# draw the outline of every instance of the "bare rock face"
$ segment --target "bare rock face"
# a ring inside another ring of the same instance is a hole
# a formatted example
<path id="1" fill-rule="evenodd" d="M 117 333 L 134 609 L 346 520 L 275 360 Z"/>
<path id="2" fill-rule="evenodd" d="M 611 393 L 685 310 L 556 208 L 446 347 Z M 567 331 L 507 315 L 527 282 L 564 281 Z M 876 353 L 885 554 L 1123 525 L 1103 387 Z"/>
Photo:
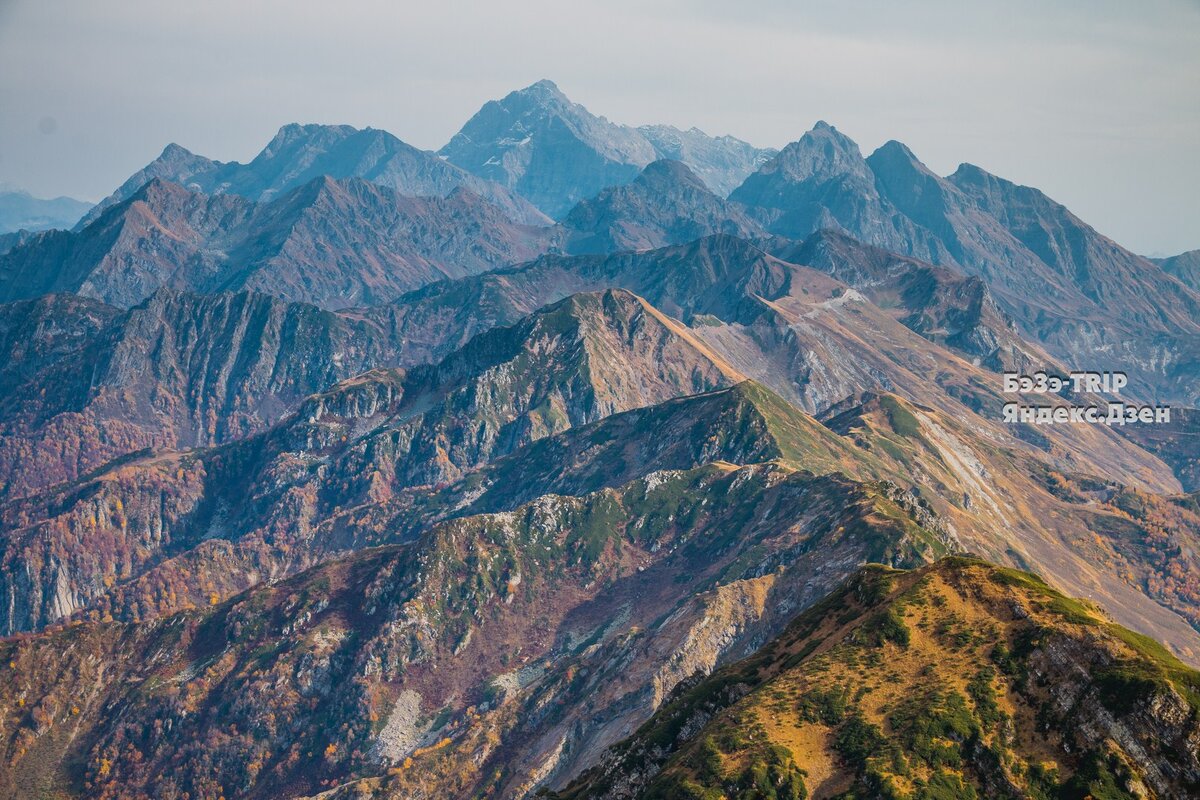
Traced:
<path id="1" fill-rule="evenodd" d="M 876 185 L 875 178 L 854 142 L 828 123 L 820 122 L 799 140 L 786 146 L 731 194 L 729 199 L 745 205 L 772 233 L 793 239 L 804 239 L 814 232 L 828 228 L 844 231 L 865 242 L 934 262 L 939 261 L 939 245 L 900 213 Z"/>
<path id="2" fill-rule="evenodd" d="M 395 350 L 385 332 L 362 320 L 251 293 L 199 296 L 160 290 L 128 312 L 72 295 L 57 295 L 0 306 L 0 345 L 8 358 L 1 374 L 3 423 L 0 427 L 0 483 L 8 499 L 90 471 L 119 456 L 150 447 L 173 449 L 216 444 L 243 437 L 273 424 L 311 393 L 387 360 Z"/>
<path id="3" fill-rule="evenodd" d="M 488 101 L 439 152 L 451 163 L 485 179 L 492 180 L 523 196 L 552 218 L 558 218 L 578 202 L 609 186 L 629 181 L 657 156 L 652 144 L 636 131 L 596 116 L 566 98 L 551 81 L 544 80 L 510 94 L 498 101 Z"/>
<path id="4" fill-rule="evenodd" d="M 14 300 L 51 292 L 73 292 L 124 307 L 134 306 L 159 288 L 207 293 L 248 289 L 331 308 L 381 303 L 433 281 L 460 277 L 533 257 L 548 248 L 549 230 L 517 224 L 494 206 L 462 187 L 443 197 L 409 197 L 358 178 L 339 180 L 320 176 L 267 202 L 255 203 L 234 194 L 205 195 L 155 178 L 76 233 L 55 231 L 40 235 L 0 257 L 0 298 Z"/>
<path id="5" fill-rule="evenodd" d="M 719 197 L 725 198 L 750 175 L 777 152 L 774 148 L 758 148 L 731 136 L 710 136 L 694 127 L 684 131 L 667 125 L 648 125 L 637 128 L 654 146 L 659 158 L 683 162 Z"/>
<path id="6" fill-rule="evenodd" d="M 253 537 L 251 568 L 224 577 L 244 587 L 264 570 L 294 570 L 316 557 L 294 548 L 345 506 L 376 503 L 414 487 L 440 487 L 535 441 L 625 411 L 739 382 L 742 376 L 712 354 L 682 326 L 625 291 L 575 295 L 511 327 L 486 332 L 438 364 L 399 373 L 386 370 L 359 376 L 303 403 L 296 414 L 265 434 L 207 453 L 202 451 L 141 459 L 10 505 L 3 559 L 15 570 L 3 583 L 15 592 L 22 564 L 44 563 L 43 553 L 76 549 L 64 543 L 88 531 L 97 541 L 112 535 L 120 559 L 136 548 L 138 566 L 126 568 L 128 578 L 153 567 L 169 553 L 216 536 L 240 539 L 256 533 L 275 541 L 286 529 L 287 548 L 268 547 L 274 554 L 253 550 L 264 541 Z M 314 379 L 304 368 L 327 365 L 319 359 L 290 359 L 291 340 L 272 352 L 238 352 L 222 362 L 230 369 L 251 369 L 268 362 L 274 369 L 239 384 L 251 389 L 262 379 L 286 380 L 285 364 L 297 369 L 296 382 Z M 122 486 L 119 475 L 131 476 L 130 496 L 115 495 L 126 508 L 148 509 L 149 516 L 118 524 L 92 510 L 94 493 Z M 201 476 L 198 495 L 167 502 L 158 496 L 174 469 Z M 98 590 L 104 566 L 79 552 L 80 597 Z M 211 353 L 196 353 L 195 357 L 215 370 L 197 375 L 190 392 L 225 384 Z M 243 413 L 254 411 L 250 398 L 269 404 L 276 396 L 267 390 L 240 400 L 208 390 L 211 402 L 227 402 Z M 41 609 L 15 614 L 8 624 L 24 629 L 46 623 Z M 145 379 L 139 368 L 114 376 L 112 395 L 138 398 L 140 391 L 121 392 L 122 375 Z M 144 426 L 144 435 L 167 435 L 171 428 L 153 426 L 153 416 Z M 364 545 L 352 533 L 343 533 L 347 547 Z M 191 410 L 204 420 L 218 417 L 202 407 Z M 150 392 L 152 397 L 171 385 L 164 377 Z M 140 494 L 143 480 L 154 487 L 149 497 Z M 177 427 L 186 432 L 192 419 L 185 417 Z M 368 523 L 365 536 L 377 534 Z"/>

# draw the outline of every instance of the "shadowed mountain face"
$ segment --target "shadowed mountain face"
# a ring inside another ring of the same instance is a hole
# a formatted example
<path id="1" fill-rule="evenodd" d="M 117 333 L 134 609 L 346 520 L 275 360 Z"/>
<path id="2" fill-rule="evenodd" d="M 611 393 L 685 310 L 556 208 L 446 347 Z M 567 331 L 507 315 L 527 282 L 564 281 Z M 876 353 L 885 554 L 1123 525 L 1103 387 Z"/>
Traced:
<path id="1" fill-rule="evenodd" d="M 717 359 L 682 326 L 627 292 L 574 296 L 511 327 L 484 333 L 438 364 L 401 372 L 370 373 L 339 387 L 333 396 L 317 396 L 275 430 L 208 455 L 173 455 L 109 474 L 131 476 L 133 492 L 150 491 L 136 500 L 128 494 L 121 506 L 152 516 L 143 522 L 159 532 L 146 541 L 140 524 L 110 531 L 108 514 L 87 535 L 107 539 L 118 553 L 135 544 L 144 570 L 190 538 L 193 545 L 218 531 L 238 538 L 257 530 L 274 539 L 275 522 L 292 529 L 287 538 L 299 545 L 311 523 L 318 524 L 344 506 L 375 502 L 409 487 L 442 485 L 533 441 L 616 413 L 740 381 L 742 376 Z M 95 591 L 100 574 L 52 597 L 30 586 L 20 590 L 11 582 L 9 630 L 43 624 L 64 602 L 78 604 Z M 29 527 L 4 542 L 10 564 L 29 563 L 35 552 L 59 552 L 58 537 L 79 533 L 72 522 L 64 529 L 48 518 L 48 524 Z M 84 493 L 67 503 L 85 516 L 97 496 L 121 486 L 101 477 L 97 483 L 84 478 Z M 294 569 L 309 559 L 300 550 L 276 553 L 277 569 Z M 153 476 L 161 464 L 180 469 L 178 480 L 161 484 Z M 314 472 L 301 468 L 322 450 L 332 462 Z M 348 429 L 321 419 L 328 414 L 356 420 Z M 36 497 L 25 507 L 39 516 L 50 510 Z M 303 522 L 295 513 L 310 501 L 315 503 Z M 6 529 L 27 513 L 23 511 L 5 521 Z M 171 496 L 170 503 L 155 494 L 160 490 Z M 17 602 L 16 592 L 35 594 Z M 255 569 L 265 569 L 258 552 Z M 254 582 L 243 577 L 239 589 Z"/>
<path id="2" fill-rule="evenodd" d="M 13 497 L 90 471 L 115 458 L 148 447 L 171 449 L 220 443 L 255 433 L 294 409 L 301 399 L 334 383 L 394 358 L 396 346 L 385 331 L 363 319 L 250 293 L 198 296 L 161 290 L 128 312 L 72 295 L 57 295 L 0 306 L 0 344 L 7 366 L 0 370 L 0 496 Z"/>
<path id="3" fill-rule="evenodd" d="M 736 206 L 712 193 L 687 165 L 679 161 L 659 160 L 650 164 L 631 183 L 602 190 L 597 196 L 576 205 L 563 220 L 560 227 L 566 230 L 565 250 L 574 253 L 608 253 L 626 250 L 642 250 L 690 242 L 711 234 L 724 234 L 749 238 L 764 235 L 763 229 Z"/>
<path id="4" fill-rule="evenodd" d="M 145 184 L 155 179 L 176 183 L 203 194 L 232 194 L 256 201 L 267 201 L 323 176 L 339 179 L 360 178 L 411 197 L 444 197 L 462 187 L 497 206 L 505 216 L 526 224 L 544 224 L 549 221 L 522 199 L 487 181 L 482 181 L 430 153 L 416 149 L 384 131 L 372 129 L 359 130 L 349 126 L 292 124 L 282 127 L 271 142 L 248 164 L 219 162 L 194 154 L 176 144 L 168 145 L 160 156 L 134 175 L 82 219 L 76 229 L 89 225 L 107 209 L 134 196 Z"/>
<path id="5" fill-rule="evenodd" d="M 266 203 L 255 203 L 234 194 L 204 195 L 156 178 L 124 201 L 112 206 L 88 226 L 74 233 L 54 231 L 38 235 L 0 257 L 0 292 L 6 301 L 52 292 L 73 292 L 120 306 L 134 306 L 159 288 L 207 293 L 248 289 L 331 308 L 386 302 L 411 289 L 449 277 L 459 277 L 532 257 L 546 248 L 550 230 L 517 224 L 468 190 L 457 189 L 445 197 L 409 197 L 360 179 L 336 180 L 322 176 Z"/>
<path id="6" fill-rule="evenodd" d="M 486 103 L 438 153 L 465 170 L 513 190 L 553 218 L 562 218 L 574 205 L 607 187 L 631 181 L 643 167 L 660 158 L 678 160 L 690 166 L 712 190 L 723 196 L 770 154 L 731 137 L 710 137 L 697 130 L 680 131 L 665 125 L 636 129 L 611 122 L 570 101 L 551 81 L 543 80 L 498 100 Z"/>

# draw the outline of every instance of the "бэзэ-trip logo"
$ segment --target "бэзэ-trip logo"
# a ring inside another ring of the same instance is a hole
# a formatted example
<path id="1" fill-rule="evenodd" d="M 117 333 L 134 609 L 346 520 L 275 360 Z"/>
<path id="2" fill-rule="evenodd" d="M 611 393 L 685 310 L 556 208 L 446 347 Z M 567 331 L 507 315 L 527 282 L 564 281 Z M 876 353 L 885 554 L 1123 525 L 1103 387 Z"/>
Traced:
<path id="1" fill-rule="evenodd" d="M 1170 423 L 1170 407 L 1132 404 L 1117 400 L 1084 404 L 1067 402 L 1070 398 L 1061 395 L 1117 395 L 1128 383 L 1127 374 L 1119 371 L 1096 372 L 1092 371 L 1077 371 L 1065 376 L 1039 371 L 1029 375 L 1011 372 L 1004 373 L 1003 392 L 1009 394 L 1054 396 L 1065 401 L 1057 404 L 1025 404 L 1014 401 L 1006 402 L 1003 407 L 1003 422 L 1010 423 L 1045 424 L 1060 423 L 1082 423 L 1116 425 L 1131 423 Z"/>

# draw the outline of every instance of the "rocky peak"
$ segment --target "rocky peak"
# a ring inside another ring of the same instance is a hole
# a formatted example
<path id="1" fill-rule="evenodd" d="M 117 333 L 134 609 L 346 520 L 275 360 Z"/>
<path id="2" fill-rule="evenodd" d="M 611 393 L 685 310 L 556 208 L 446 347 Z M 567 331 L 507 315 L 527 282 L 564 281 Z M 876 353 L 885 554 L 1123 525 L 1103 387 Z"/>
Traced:
<path id="1" fill-rule="evenodd" d="M 1180 253 L 1171 257 L 1151 260 L 1158 264 L 1167 273 L 1174 276 L 1195 291 L 1200 292 L 1200 249 Z"/>
<path id="2" fill-rule="evenodd" d="M 570 107 L 574 105 L 551 79 L 541 79 L 526 87 L 511 92 L 500 102 L 504 104 L 515 105 L 522 101 L 526 101 L 532 104 L 547 107 L 555 106 L 561 108 Z"/>
<path id="3" fill-rule="evenodd" d="M 884 192 L 895 201 L 893 194 L 889 189 L 901 184 L 918 185 L 922 188 L 941 184 L 945 181 L 927 168 L 905 144 L 891 139 L 867 157 L 866 162 L 878 180 L 888 187 Z"/>
<path id="4" fill-rule="evenodd" d="M 635 182 L 654 186 L 668 186 L 679 185 L 708 193 L 712 193 L 705 184 L 687 165 L 680 161 L 671 159 L 659 159 L 647 165 L 639 175 Z"/>
<path id="5" fill-rule="evenodd" d="M 696 127 L 683 131 L 669 125 L 648 125 L 637 128 L 653 145 L 660 157 L 686 163 L 709 188 L 720 197 L 726 197 L 751 174 L 778 152 L 771 148 L 759 148 L 730 135 L 710 136 Z"/>
<path id="6" fill-rule="evenodd" d="M 566 250 L 573 253 L 601 253 L 628 250 L 644 250 L 693 241 L 699 237 L 715 233 L 751 236 L 763 233 L 758 225 L 734 204 L 720 198 L 686 165 L 679 161 L 660 159 L 647 166 L 632 183 L 603 190 L 596 197 L 580 202 L 564 219 L 561 226 L 567 233 Z"/>
<path id="7" fill-rule="evenodd" d="M 821 121 L 798 140 L 784 147 L 776 157 L 764 166 L 764 170 L 770 170 L 795 181 L 820 180 L 844 174 L 865 174 L 865 166 L 861 153 L 856 143 L 829 124 Z"/>

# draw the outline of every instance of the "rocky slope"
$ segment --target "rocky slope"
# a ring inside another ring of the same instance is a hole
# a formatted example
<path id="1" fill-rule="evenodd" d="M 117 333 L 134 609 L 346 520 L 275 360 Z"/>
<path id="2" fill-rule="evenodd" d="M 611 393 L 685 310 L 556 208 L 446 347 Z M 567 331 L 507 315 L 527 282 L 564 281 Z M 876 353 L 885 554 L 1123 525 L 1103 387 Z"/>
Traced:
<path id="1" fill-rule="evenodd" d="M 780 629 L 790 612 L 813 603 L 864 559 L 915 565 L 946 551 L 946 539 L 914 522 L 883 486 L 799 471 L 780 461 L 739 467 L 724 459 L 814 451 L 762 410 L 756 391 L 720 395 L 732 414 L 708 429 L 720 436 L 690 457 L 720 459 L 698 467 L 663 471 L 576 497 L 549 495 L 507 511 L 439 523 L 408 544 L 368 551 L 206 609 L 141 623 L 87 622 L 0 643 L 7 678 L 1 690 L 4 796 L 50 791 L 93 797 L 298 796 L 336 787 L 398 781 L 407 797 L 462 796 L 491 788 L 500 797 L 524 797 L 548 776 L 576 774 L 594 754 L 635 728 L 687 675 L 749 652 Z M 689 430 L 677 446 L 699 441 Z"/>
<path id="2" fill-rule="evenodd" d="M 1200 250 L 1192 250 L 1171 257 L 1159 259 L 1149 259 L 1159 265 L 1167 273 L 1174 276 L 1194 290 L 1200 291 Z"/>
<path id="3" fill-rule="evenodd" d="M 455 189 L 446 197 L 408 197 L 361 179 L 336 180 L 321 176 L 268 202 L 255 203 L 234 194 L 205 195 L 156 178 L 76 232 L 53 231 L 36 236 L 0 257 L 0 299 L 10 301 L 52 292 L 72 292 L 124 307 L 136 305 L 160 287 L 206 293 L 248 289 L 331 308 L 386 302 L 407 291 L 447 277 L 459 277 L 527 259 L 547 249 L 549 230 L 516 224 L 490 204 L 465 189 Z"/>
<path id="4" fill-rule="evenodd" d="M 116 458 L 148 447 L 176 449 L 231 441 L 264 429 L 295 409 L 302 399 L 338 381 L 392 360 L 398 347 L 386 331 L 364 319 L 250 293 L 201 296 L 160 290 L 128 312 L 74 295 L 49 295 L 39 299 L 0 305 L 0 351 L 4 356 L 0 383 L 0 498 L 12 498 L 89 472 Z"/>
<path id="5" fill-rule="evenodd" d="M 650 164 L 630 183 L 605 189 L 593 198 L 579 202 L 562 220 L 560 227 L 566 231 L 564 247 L 570 253 L 608 253 L 626 250 L 641 250 L 686 243 L 717 233 L 750 238 L 764 234 L 762 229 L 737 207 L 713 193 L 692 170 L 680 161 L 658 160 Z"/>
<path id="6" fill-rule="evenodd" d="M 770 252 L 786 261 L 818 269 L 862 292 L 878 307 L 903 309 L 902 324 L 920 335 L 968 355 L 991 370 L 1017 370 L 1032 371 L 1031 367 L 1045 368 L 1050 361 L 1045 354 L 1021 339 L 1011 318 L 1000 309 L 984 281 L 977 277 L 968 277 L 956 269 L 936 266 L 868 245 L 831 230 L 821 230 L 799 243 L 784 239 L 764 245 Z"/>
<path id="7" fill-rule="evenodd" d="M 613 286 L 625 287 L 699 329 L 707 323 L 764 322 L 765 301 L 776 301 L 790 294 L 805 295 L 808 281 L 830 292 L 847 284 L 895 315 L 902 324 L 928 338 L 957 349 L 994 369 L 1001 363 L 1048 362 L 1049 357 L 1020 340 L 983 285 L 951 269 L 938 268 L 863 245 L 826 231 L 801 244 L 781 239 L 756 243 L 720 234 L 643 253 L 619 253 L 603 257 L 546 256 L 524 265 L 458 281 L 435 284 L 407 295 L 389 307 L 371 312 L 373 317 L 408 340 L 412 357 L 427 351 L 434 358 L 486 325 L 507 323 L 570 292 Z M 830 273 L 838 282 L 831 284 L 813 270 Z M 464 318 L 460 309 L 474 310 Z"/>
<path id="8" fill-rule="evenodd" d="M 786 632 L 750 658 L 682 686 L 653 719 L 571 786 L 551 798 L 775 797 L 780 798 L 885 797 L 944 798 L 1005 797 L 1186 798 L 1200 788 L 1200 674 L 1184 666 L 1152 642 L 1110 622 L 1087 603 L 1066 598 L 1031 575 L 964 559 L 949 559 L 914 572 L 868 568 L 789 626 Z"/>
<path id="9" fill-rule="evenodd" d="M 911 566 L 958 548 L 989 548 L 1002 559 L 1048 565 L 1069 582 L 1091 569 L 1105 600 L 1185 647 L 1166 610 L 1114 576 L 1148 562 L 1134 553 L 1143 536 L 1119 521 L 1135 514 L 1152 530 L 1175 524 L 1163 542 L 1190 550 L 1195 527 L 1143 491 L 1119 497 L 1103 486 L 1045 473 L 1043 491 L 1019 476 L 1033 474 L 1028 454 L 986 446 L 970 427 L 892 396 L 862 398 L 822 425 L 752 383 L 614 415 L 506 450 L 490 420 L 526 410 L 518 431 L 549 422 L 570 381 L 530 382 L 521 373 L 571 375 L 640 357 L 680 365 L 637 332 L 636 317 L 684 345 L 688 335 L 625 294 L 577 297 L 510 330 L 483 336 L 437 367 L 365 376 L 308 400 L 297 415 L 265 437 L 211 452 L 139 458 L 44 498 L 6 506 L 2 519 L 25 550 L 8 564 L 36 568 L 43 581 L 7 593 L 9 610 L 33 599 L 48 618 L 88 604 L 77 624 L 14 640 L 4 657 L 13 672 L 7 779 L 12 797 L 52 788 L 86 796 L 296 795 L 332 789 L 350 796 L 443 797 L 487 791 L 520 798 L 546 782 L 560 787 L 634 730 L 679 682 L 754 650 L 865 560 Z M 389 540 L 406 530 L 414 541 L 334 562 L 280 584 L 277 579 L 309 563 Z M 590 339 L 627 354 L 597 364 L 565 331 L 600 322 Z M 1110 571 L 1093 551 L 1072 562 L 1071 549 L 1093 533 L 1126 559 Z M 165 610 L 214 605 L 217 609 L 154 621 Z M 266 578 L 272 583 L 220 606 L 221 598 Z M 446 458 L 422 456 L 419 441 L 435 442 Z M 470 466 L 489 446 L 510 454 Z M 1162 600 L 1187 608 L 1185 588 Z M 1093 509 L 1097 498 L 1111 498 L 1113 510 Z M 256 533 L 242 525 L 263 511 Z M 1093 530 L 1069 523 L 1094 517 Z"/>
<path id="10" fill-rule="evenodd" d="M 576 204 L 610 186 L 628 183 L 650 162 L 663 158 L 678 160 L 692 168 L 708 186 L 722 197 L 770 154 L 731 137 L 710 137 L 697 130 L 682 131 L 666 126 L 649 126 L 637 129 L 611 122 L 570 101 L 551 81 L 543 80 L 484 105 L 439 152 L 447 160 L 476 175 L 508 187 L 557 220 Z"/>
<path id="11" fill-rule="evenodd" d="M 1194 405 L 1199 391 L 1194 366 L 1200 335 L 1196 322 L 1200 296 L 1156 265 L 1121 248 L 1037 190 L 1018 186 L 968 164 L 946 179 L 934 175 L 900 142 L 888 142 L 865 160 L 852 140 L 821 122 L 812 131 L 783 150 L 729 196 L 748 207 L 773 233 L 796 239 L 822 228 L 838 229 L 866 243 L 937 264 L 956 266 L 985 280 L 1003 310 L 1013 316 L 1023 334 L 1038 341 L 1074 369 L 1122 369 L 1130 373 L 1132 392 Z M 1094 365 L 1097 351 L 1106 353 L 1104 365 Z"/>
<path id="12" fill-rule="evenodd" d="M 203 194 L 234 194 L 256 201 L 268 201 L 323 176 L 337 179 L 360 178 L 411 197 L 444 197 L 462 187 L 494 204 L 505 216 L 526 224 L 544 224 L 549 221 L 527 202 L 492 182 L 483 181 L 428 152 L 416 149 L 385 131 L 340 125 L 291 124 L 283 126 L 267 146 L 249 163 L 219 162 L 194 154 L 174 143 L 167 146 L 161 155 L 133 176 L 80 220 L 77 230 L 96 220 L 106 209 L 130 199 L 146 184 L 155 179 L 176 183 Z"/>
<path id="13" fill-rule="evenodd" d="M 9 352 L 11 364 L 22 368 L 4 383 L 2 458 L 9 496 L 93 469 L 106 460 L 150 445 L 174 447 L 220 443 L 260 430 L 294 408 L 301 397 L 375 366 L 411 366 L 441 359 L 481 330 L 513 323 L 542 305 L 574 292 L 621 285 L 643 294 L 674 315 L 705 324 L 754 320 L 764 309 L 756 297 L 778 300 L 793 282 L 793 268 L 732 237 L 718 237 L 644 254 L 594 258 L 545 258 L 520 269 L 431 287 L 380 308 L 321 315 L 309 306 L 259 298 L 238 300 L 240 311 L 229 311 L 230 297 L 199 298 L 159 290 L 149 302 L 112 321 L 95 343 L 74 336 L 75 346 L 60 350 L 44 343 L 34 358 L 25 347 Z M 960 290 L 950 274 L 840 240 L 817 237 L 805 248 L 780 245 L 823 269 L 854 263 L 833 273 L 856 284 L 880 304 L 908 310 L 901 322 L 989 364 L 1018 350 L 1003 320 L 991 314 L 989 298 L 971 285 Z M 74 312 L 65 298 L 50 304 L 17 303 L 2 307 L 17 324 L 46 331 L 71 326 Z M 887 288 L 901 266 L 910 273 L 899 298 Z M 289 351 L 276 354 L 274 340 L 294 334 Z M 209 356 L 218 339 L 230 347 L 214 361 Z M 307 377 L 292 384 L 284 376 L 299 370 Z M 69 392 L 46 392 L 51 384 L 72 387 Z M 24 328 L 16 327 L 11 341 L 21 344 Z M 268 379 L 263 372 L 271 365 L 278 375 Z M 312 319 L 312 325 L 284 321 Z"/>
<path id="14" fill-rule="evenodd" d="M 758 148 L 729 135 L 713 137 L 694 127 L 684 130 L 665 125 L 644 125 L 637 130 L 650 141 L 660 158 L 683 162 L 719 197 L 725 198 L 752 173 L 777 152 L 774 148 Z"/>
<path id="15" fill-rule="evenodd" d="M 893 476 L 903 484 L 930 482 L 930 501 L 989 557 L 1036 566 L 1074 592 L 1092 592 L 1123 618 L 1186 651 L 1197 649 L 1192 629 L 1178 616 L 1187 606 L 1146 594 L 1143 577 L 1126 579 L 1114 561 L 1095 563 L 1072 552 L 1095 533 L 1035 479 L 1046 470 L 1108 476 L 1129 486 L 1163 494 L 1180 489 L 1167 466 L 1109 430 L 1090 426 L 1007 426 L 999 423 L 998 378 L 901 325 L 902 309 L 885 310 L 825 274 L 779 261 L 733 237 L 717 237 L 694 247 L 590 259 L 548 257 L 525 267 L 439 287 L 371 319 L 387 332 L 384 341 L 402 341 L 415 352 L 444 353 L 473 325 L 486 329 L 547 293 L 628 282 L 688 324 L 668 319 L 649 307 L 621 302 L 655 325 L 730 381 L 752 376 L 801 406 L 822 413 L 863 390 L 893 391 L 923 406 L 912 412 L 929 434 L 883 433 L 884 464 L 863 474 Z M 445 426 L 423 429 L 425 416 L 409 419 L 390 410 L 411 400 L 412 375 L 380 374 L 351 382 L 333 396 L 364 410 L 334 429 L 288 427 L 277 449 L 253 441 L 216 461 L 186 455 L 147 459 L 149 498 L 123 497 L 124 506 L 158 508 L 159 485 L 171 471 L 210 477 L 180 486 L 188 533 L 181 538 L 247 538 L 256 544 L 225 557 L 250 566 L 221 569 L 232 578 L 223 591 L 241 588 L 259 577 L 306 566 L 314 556 L 307 545 L 281 561 L 273 548 L 256 549 L 280 530 L 304 539 L 328 524 L 345 528 L 330 540 L 357 546 L 363 529 L 397 524 L 394 512 L 373 507 L 399 490 L 412 503 L 410 487 L 459 480 L 489 459 L 557 429 L 579 388 L 554 389 L 567 403 L 538 406 L 537 393 L 573 379 L 576 354 L 551 348 L 557 361 L 546 362 L 552 381 L 528 387 L 535 394 L 511 418 L 508 404 L 514 384 L 496 384 L 506 373 L 480 374 L 489 400 L 468 417 L 450 415 Z M 620 398 L 667 375 L 675 396 L 707 388 L 673 366 L 656 347 L 630 355 L 626 332 L 598 337 L 595 349 L 581 351 L 593 365 L 635 363 L 632 382 L 614 367 L 589 384 Z M 48 542 L 92 518 L 88 489 L 82 507 L 56 491 L 14 511 L 22 541 Z M 12 565 L 36 551 L 38 567 L 34 607 L 60 596 L 58 562 L 44 556 L 63 548 L 14 544 Z M 78 607 L 96 595 L 102 571 L 92 563 L 77 580 L 67 569 L 67 599 L 52 608 Z M 214 484 L 238 487 L 239 494 L 218 502 L 208 488 Z M 332 459 L 325 451 L 343 436 L 353 445 Z M 363 523 L 349 522 L 340 510 L 361 505 Z M 119 467 L 112 473 L 143 481 L 140 468 Z M 146 524 L 151 532 L 177 529 L 155 517 Z M 143 565 L 159 558 L 159 543 L 138 557 Z M 101 530 L 114 531 L 115 518 L 102 515 Z M 467 360 L 467 373 L 493 362 Z M 238 472 L 261 456 L 266 466 Z M 637 405 L 665 399 L 662 394 L 633 401 Z M 569 424 L 590 421 L 584 408 Z M 464 319 L 462 308 L 476 308 L 479 316 Z M 381 435 L 361 437 L 377 424 Z M 601 414 L 621 408 L 601 404 Z"/>
<path id="16" fill-rule="evenodd" d="M 623 411 L 737 382 L 741 377 L 704 348 L 683 327 L 626 292 L 574 296 L 513 326 L 484 333 L 438 364 L 408 371 L 369 373 L 305 402 L 296 414 L 268 433 L 207 453 L 156 453 L 8 505 L 1 514 L 6 537 L 1 543 L 7 631 L 37 627 L 60 615 L 65 606 L 83 607 L 115 581 L 135 580 L 169 556 L 216 538 L 245 543 L 245 569 L 223 568 L 226 590 L 245 588 L 267 573 L 306 567 L 330 541 L 309 541 L 316 529 L 352 506 L 365 511 L 400 491 L 421 487 L 420 493 L 461 478 L 468 472 L 539 439 Z M 345 533 L 345 547 L 363 546 L 362 536 Z M 123 607 L 127 613 L 141 601 L 132 591 Z M 375 536 L 369 512 L 361 526 Z"/>

